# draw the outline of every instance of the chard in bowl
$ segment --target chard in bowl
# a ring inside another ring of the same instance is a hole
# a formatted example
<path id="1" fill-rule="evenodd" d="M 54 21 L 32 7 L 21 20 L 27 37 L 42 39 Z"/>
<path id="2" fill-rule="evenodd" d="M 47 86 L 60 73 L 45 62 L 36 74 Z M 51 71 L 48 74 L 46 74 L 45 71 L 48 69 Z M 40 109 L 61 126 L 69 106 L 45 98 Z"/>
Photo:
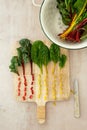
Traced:
<path id="1" fill-rule="evenodd" d="M 58 8 L 57 7 L 57 0 L 44 0 L 41 6 L 40 11 L 40 20 L 41 26 L 45 34 L 51 41 L 64 48 L 71 49 L 79 49 L 87 47 L 87 40 L 83 40 L 80 42 L 74 42 L 62 39 L 58 35 L 64 32 L 64 29 L 65 31 L 68 27 L 69 26 L 65 25 L 62 19 L 62 17 Z M 87 2 L 87 0 L 82 0 L 84 1 L 83 4 L 84 4 L 83 7 L 86 3 L 86 7 L 87 7 L 87 3 L 84 2 Z M 80 10 L 80 15 L 82 15 L 81 13 L 83 12 L 81 11 Z M 77 5 L 79 4 L 77 3 L 76 3 Z M 78 3 L 78 0 L 77 1 Z M 87 36 L 87 33 L 86 34 Z"/>

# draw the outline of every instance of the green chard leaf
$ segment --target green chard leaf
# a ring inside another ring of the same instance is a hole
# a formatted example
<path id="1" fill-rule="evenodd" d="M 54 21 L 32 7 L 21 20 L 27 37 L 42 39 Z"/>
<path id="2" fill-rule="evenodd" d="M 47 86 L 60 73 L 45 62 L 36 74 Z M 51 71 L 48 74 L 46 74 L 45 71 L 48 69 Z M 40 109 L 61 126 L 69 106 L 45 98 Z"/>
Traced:
<path id="1" fill-rule="evenodd" d="M 36 64 L 41 68 L 42 66 L 42 64 L 40 60 L 40 55 L 39 51 L 42 47 L 43 43 L 42 41 L 35 41 L 32 46 L 31 51 L 31 57 L 32 61 Z"/>
<path id="2" fill-rule="evenodd" d="M 25 47 L 23 48 L 28 47 L 32 44 L 31 43 L 30 40 L 26 39 L 21 39 L 19 42 L 19 45 L 20 43 L 21 47 Z"/>
<path id="3" fill-rule="evenodd" d="M 65 0 L 65 4 L 67 9 L 70 11 L 70 6 L 71 0 Z"/>
<path id="4" fill-rule="evenodd" d="M 19 44 L 22 46 L 18 48 L 17 49 L 19 59 L 20 65 L 24 62 L 24 64 L 29 63 L 27 62 L 31 61 L 31 46 L 32 46 L 30 42 L 31 41 L 27 39 L 23 39 L 19 41 Z"/>
<path id="5" fill-rule="evenodd" d="M 22 56 L 24 63 L 25 64 L 29 62 L 29 56 L 25 53 L 24 52 Z"/>
<path id="6" fill-rule="evenodd" d="M 20 44 L 22 48 L 22 52 L 25 53 L 27 53 L 29 57 L 30 61 L 31 59 L 31 49 L 32 45 L 30 40 L 26 39 L 23 39 L 19 41 L 19 45 Z"/>
<path id="7" fill-rule="evenodd" d="M 68 25 L 71 21 L 71 19 L 67 16 L 63 15 L 62 18 L 63 23 L 66 25 Z"/>
<path id="8" fill-rule="evenodd" d="M 64 67 L 67 59 L 66 55 L 62 54 L 60 57 L 59 65 L 62 69 Z"/>
<path id="9" fill-rule="evenodd" d="M 48 48 L 44 43 L 42 47 L 43 48 L 41 48 L 39 53 L 42 55 L 40 55 L 40 59 L 42 63 L 42 64 L 47 66 L 48 62 L 49 64 L 50 58 L 50 53 Z"/>
<path id="10" fill-rule="evenodd" d="M 87 0 L 77 0 L 74 5 L 74 7 L 78 14 L 79 14 L 80 11 L 84 9 L 85 9 L 87 2 Z"/>
<path id="11" fill-rule="evenodd" d="M 50 50 L 50 57 L 51 61 L 53 61 L 55 63 L 59 62 L 60 69 L 61 68 L 63 68 L 66 62 L 67 58 L 67 56 L 63 54 L 61 54 L 61 51 L 59 46 L 53 43 L 52 45 L 51 43 Z"/>
<path id="12" fill-rule="evenodd" d="M 31 55 L 32 61 L 40 67 L 41 70 L 43 65 L 47 65 L 50 60 L 50 55 L 48 47 L 41 41 L 37 40 L 39 41 L 35 41 L 32 46 L 31 51 Z"/>
<path id="13" fill-rule="evenodd" d="M 11 63 L 9 67 L 10 71 L 15 73 L 18 74 L 18 68 L 19 64 L 18 61 L 18 57 L 17 56 L 13 56 L 11 60 Z"/>
<path id="14" fill-rule="evenodd" d="M 30 56 L 29 58 L 28 52 L 27 54 L 25 50 L 24 52 L 24 48 L 21 47 L 17 48 L 18 55 L 19 63 L 20 67 L 21 66 L 23 62 L 25 64 L 28 63 L 30 60 Z"/>
<path id="15" fill-rule="evenodd" d="M 87 4 L 87 0 L 77 0 L 74 5 L 74 9 L 76 10 L 77 18 L 76 16 L 75 22 L 76 24 L 75 25 L 79 22 L 81 22 L 85 17 L 86 19 L 87 15 L 86 12 L 87 14 L 86 8 Z"/>
<path id="16" fill-rule="evenodd" d="M 59 0 L 61 1 L 57 0 L 57 8 L 58 8 L 60 13 L 62 17 L 63 22 L 65 25 L 69 25 L 71 21 L 70 12 L 71 14 L 70 9 L 70 4 L 69 3 L 65 3 L 65 0 Z M 67 2 L 68 2 L 68 1 L 67 0 Z M 67 4 L 68 4 L 68 5 L 67 6 Z"/>
<path id="17" fill-rule="evenodd" d="M 85 40 L 87 37 L 87 25 L 86 25 L 83 27 L 84 31 L 80 39 L 83 40 Z"/>
<path id="18" fill-rule="evenodd" d="M 50 50 L 50 59 L 55 63 L 57 63 L 59 61 L 60 57 L 60 47 L 57 45 L 53 43 L 52 45 L 51 43 Z"/>
<path id="19" fill-rule="evenodd" d="M 23 61 L 22 54 L 22 47 L 18 47 L 20 48 L 17 48 L 18 59 L 19 65 L 20 66 L 21 66 Z"/>

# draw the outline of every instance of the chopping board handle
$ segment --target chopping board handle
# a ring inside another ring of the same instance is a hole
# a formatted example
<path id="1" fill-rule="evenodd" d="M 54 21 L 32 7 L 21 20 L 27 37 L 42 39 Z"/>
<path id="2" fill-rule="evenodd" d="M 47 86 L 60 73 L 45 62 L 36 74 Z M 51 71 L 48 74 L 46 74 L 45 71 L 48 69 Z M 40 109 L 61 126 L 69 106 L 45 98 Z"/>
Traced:
<path id="1" fill-rule="evenodd" d="M 42 124 L 45 122 L 45 114 L 46 116 L 45 111 L 45 106 L 37 106 L 37 118 L 39 123 Z"/>

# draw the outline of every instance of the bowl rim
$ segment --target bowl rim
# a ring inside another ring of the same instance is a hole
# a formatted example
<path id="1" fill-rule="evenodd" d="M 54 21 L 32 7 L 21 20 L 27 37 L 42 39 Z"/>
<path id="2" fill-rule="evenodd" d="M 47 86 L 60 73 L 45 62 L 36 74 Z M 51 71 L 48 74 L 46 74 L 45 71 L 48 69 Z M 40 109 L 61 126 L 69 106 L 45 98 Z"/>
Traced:
<path id="1" fill-rule="evenodd" d="M 45 35 L 50 41 L 58 45 L 63 48 L 71 50 L 78 50 L 82 49 L 87 48 L 87 45 L 79 47 L 75 47 L 77 48 L 73 47 L 75 48 L 71 47 L 67 47 L 67 45 L 63 46 L 55 42 L 53 41 L 55 40 L 51 40 L 53 39 L 46 33 L 42 24 L 42 19 L 41 18 L 42 12 L 42 8 L 46 0 L 43 0 L 43 1 L 40 7 L 39 15 L 39 19 L 41 27 L 41 28 L 43 31 Z"/>

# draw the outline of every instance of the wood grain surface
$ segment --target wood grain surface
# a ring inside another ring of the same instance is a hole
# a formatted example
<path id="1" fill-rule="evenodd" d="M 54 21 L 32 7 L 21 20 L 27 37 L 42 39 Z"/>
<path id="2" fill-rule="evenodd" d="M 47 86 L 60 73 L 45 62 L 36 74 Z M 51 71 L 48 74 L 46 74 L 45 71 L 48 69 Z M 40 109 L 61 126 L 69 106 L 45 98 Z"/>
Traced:
<path id="1" fill-rule="evenodd" d="M 75 50 L 77 51 L 71 50 L 70 53 L 70 70 L 71 88 L 73 88 L 73 85 L 74 79 L 78 79 L 79 83 L 80 93 L 80 100 L 81 116 L 79 119 L 75 119 L 74 116 L 74 106 L 73 95 L 69 101 L 59 102 L 58 102 L 55 107 L 52 103 L 48 103 L 46 107 L 47 112 L 46 116 L 47 120 L 44 125 L 39 125 L 37 122 L 36 113 L 37 109 L 36 108 L 36 104 L 32 103 L 25 103 L 16 102 L 14 97 L 13 94 L 13 81 L 11 73 L 9 72 L 9 68 L 8 68 L 12 54 L 12 47 L 14 46 L 15 42 L 25 37 L 29 38 L 32 40 L 40 39 L 45 40 L 47 40 L 41 29 L 39 21 L 39 8 L 34 7 L 32 4 L 31 0 L 0 0 L 0 129 L 3 130 L 54 130 L 52 129 L 59 130 L 83 130 L 81 129 L 87 130 L 87 78 L 87 48 L 80 50 Z"/>
<path id="2" fill-rule="evenodd" d="M 46 114 L 45 113 L 46 109 L 45 111 L 45 106 L 37 106 L 37 118 L 39 123 L 42 124 L 45 122 Z"/>

